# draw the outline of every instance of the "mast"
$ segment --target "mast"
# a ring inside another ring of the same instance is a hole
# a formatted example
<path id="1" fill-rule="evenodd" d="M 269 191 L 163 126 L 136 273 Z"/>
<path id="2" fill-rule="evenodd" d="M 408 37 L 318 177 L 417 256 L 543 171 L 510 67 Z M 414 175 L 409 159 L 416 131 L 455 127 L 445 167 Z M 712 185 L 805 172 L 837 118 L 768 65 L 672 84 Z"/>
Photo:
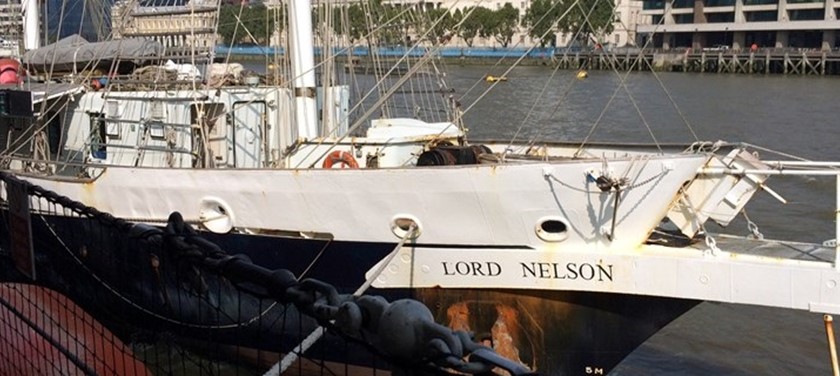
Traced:
<path id="1" fill-rule="evenodd" d="M 297 123 L 299 138 L 312 139 L 318 136 L 318 129 L 316 107 L 316 96 L 312 23 L 311 6 L 311 0 L 289 0 L 289 23 L 290 43 L 289 43 L 295 100 L 295 119 Z"/>
<path id="2" fill-rule="evenodd" d="M 23 23 L 24 49 L 28 51 L 40 47 L 40 8 L 38 2 L 40 0 L 23 0 L 22 3 Z"/>

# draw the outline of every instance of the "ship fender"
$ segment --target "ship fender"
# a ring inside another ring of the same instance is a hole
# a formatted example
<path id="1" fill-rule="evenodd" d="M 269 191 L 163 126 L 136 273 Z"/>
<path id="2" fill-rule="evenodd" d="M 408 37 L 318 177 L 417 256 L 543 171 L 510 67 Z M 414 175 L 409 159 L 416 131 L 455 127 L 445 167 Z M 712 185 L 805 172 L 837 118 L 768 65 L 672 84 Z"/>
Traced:
<path id="1" fill-rule="evenodd" d="M 358 164 L 354 157 L 349 152 L 336 150 L 330 153 L 324 160 L 322 166 L 323 168 L 328 169 L 333 168 L 333 166 L 340 165 L 340 168 L 359 168 Z"/>

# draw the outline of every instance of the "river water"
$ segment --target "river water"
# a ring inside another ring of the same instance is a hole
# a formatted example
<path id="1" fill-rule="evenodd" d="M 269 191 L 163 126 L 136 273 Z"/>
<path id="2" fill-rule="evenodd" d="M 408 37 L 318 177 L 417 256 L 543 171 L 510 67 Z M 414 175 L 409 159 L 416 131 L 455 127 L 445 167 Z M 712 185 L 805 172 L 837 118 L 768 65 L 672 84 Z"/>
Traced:
<path id="1" fill-rule="evenodd" d="M 742 141 L 816 160 L 840 160 L 840 127 L 837 104 L 840 82 L 834 78 L 668 73 L 654 74 L 647 72 L 627 75 L 595 70 L 584 80 L 570 79 L 576 72 L 559 71 L 552 78 L 552 69 L 545 67 L 522 67 L 514 70 L 464 116 L 473 137 L 510 139 L 528 116 L 520 136 L 527 140 L 535 134 L 547 139 L 582 140 L 601 117 L 590 139 L 602 141 L 647 142 L 689 142 L 696 139 Z M 692 375 L 729 374 L 771 375 L 831 374 L 824 324 L 820 314 L 754 306 L 706 303 L 700 305 L 672 323 L 629 356 L 612 374 L 621 375 L 677 374 Z M 834 238 L 834 178 L 774 177 L 767 184 L 790 201 L 784 206 L 765 193 L 759 193 L 747 211 L 766 237 L 818 242 Z M 470 87 L 488 73 L 488 67 L 450 67 L 448 80 L 453 88 Z M 465 107 L 490 84 L 482 82 L 461 99 Z M 731 224 L 725 231 L 747 235 L 745 222 L 740 220 Z M 761 152 L 763 158 L 771 157 L 770 152 Z M 502 70 L 489 72 L 498 75 Z"/>
<path id="2" fill-rule="evenodd" d="M 840 80 L 831 78 L 672 73 L 653 74 L 645 71 L 625 76 L 605 71 L 594 71 L 584 80 L 570 79 L 576 72 L 558 71 L 552 79 L 552 70 L 545 67 L 522 67 L 508 74 L 508 81 L 500 83 L 464 114 L 472 138 L 494 138 L 508 140 L 520 129 L 518 139 L 583 140 L 597 122 L 590 141 L 688 143 L 696 140 L 744 142 L 766 148 L 758 153 L 764 159 L 778 158 L 773 152 L 782 152 L 814 160 L 840 160 L 837 99 L 840 92 Z M 832 178 L 775 177 L 768 182 L 769 187 L 784 196 L 790 203 L 781 205 L 766 193 L 758 194 L 746 211 L 768 237 L 821 242 L 834 237 L 835 182 Z M 449 69 L 449 80 L 455 88 L 468 87 L 461 103 L 467 109 L 489 84 L 483 82 L 469 90 L 487 71 L 487 67 L 458 67 Z M 731 232 L 742 233 L 747 228 L 743 221 L 736 221 Z"/>
<path id="3" fill-rule="evenodd" d="M 554 72 L 549 67 L 521 67 L 506 74 L 508 80 L 500 83 L 473 106 L 474 102 L 491 84 L 481 80 L 486 74 L 502 75 L 503 68 L 448 66 L 446 81 L 467 111 L 464 117 L 472 138 L 521 139 L 582 140 L 597 123 L 591 141 L 649 142 L 741 141 L 815 160 L 840 160 L 840 126 L 837 119 L 840 81 L 836 78 L 670 73 L 635 72 L 628 75 L 604 71 L 591 71 L 588 78 L 579 81 L 571 70 Z M 763 307 L 710 303 L 700 305 L 675 321 L 642 345 L 613 371 L 613 375 L 681 374 L 686 375 L 775 375 L 830 374 L 831 370 L 822 314 Z M 783 205 L 761 191 L 746 209 L 766 238 L 819 242 L 834 238 L 835 178 L 772 177 L 767 184 L 787 199 L 789 204 Z M 721 231 L 748 235 L 746 222 L 740 218 Z M 770 151 L 760 151 L 762 158 L 774 158 Z"/>
<path id="4" fill-rule="evenodd" d="M 601 115 L 601 121 L 592 136 L 592 140 L 652 142 L 652 135 L 660 142 L 687 142 L 695 139 L 686 122 L 700 140 L 742 141 L 816 160 L 840 160 L 840 133 L 837 104 L 840 82 L 834 78 L 668 73 L 633 73 L 626 75 L 594 70 L 586 80 L 568 79 L 576 72 L 560 71 L 549 81 L 553 70 L 543 67 L 523 67 L 508 73 L 508 81 L 500 83 L 465 116 L 473 137 L 511 137 L 527 114 L 531 113 L 526 139 L 536 132 L 547 138 L 579 140 L 585 137 Z M 703 303 L 656 334 L 611 372 L 615 375 L 677 374 L 692 375 L 726 374 L 773 375 L 831 374 L 824 324 L 820 314 L 755 306 Z M 747 211 L 766 237 L 818 242 L 834 238 L 834 178 L 775 177 L 767 184 L 790 201 L 783 206 L 765 193 L 759 193 Z M 450 69 L 452 86 L 471 84 L 487 72 L 486 66 Z M 741 234 L 747 234 L 745 221 L 735 221 L 725 231 Z M 626 90 L 617 84 L 623 79 Z M 535 100 L 544 91 L 543 100 Z"/>

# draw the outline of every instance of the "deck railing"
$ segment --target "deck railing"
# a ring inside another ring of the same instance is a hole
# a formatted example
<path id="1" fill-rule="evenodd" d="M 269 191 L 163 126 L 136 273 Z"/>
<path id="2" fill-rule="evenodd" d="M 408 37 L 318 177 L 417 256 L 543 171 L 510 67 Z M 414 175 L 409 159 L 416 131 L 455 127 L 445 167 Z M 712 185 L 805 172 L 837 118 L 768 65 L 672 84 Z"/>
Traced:
<path id="1" fill-rule="evenodd" d="M 726 174 L 738 176 L 750 175 L 803 176 L 810 176 L 835 177 L 835 188 L 836 198 L 834 211 L 835 229 L 835 236 L 832 246 L 831 241 L 826 242 L 826 245 L 831 246 L 835 249 L 835 255 L 833 264 L 834 268 L 840 270 L 840 162 L 810 161 L 763 161 L 763 163 L 769 166 L 769 169 L 752 169 L 708 167 L 702 169 L 700 174 Z M 776 194 L 769 190 L 767 191 L 778 198 Z"/>

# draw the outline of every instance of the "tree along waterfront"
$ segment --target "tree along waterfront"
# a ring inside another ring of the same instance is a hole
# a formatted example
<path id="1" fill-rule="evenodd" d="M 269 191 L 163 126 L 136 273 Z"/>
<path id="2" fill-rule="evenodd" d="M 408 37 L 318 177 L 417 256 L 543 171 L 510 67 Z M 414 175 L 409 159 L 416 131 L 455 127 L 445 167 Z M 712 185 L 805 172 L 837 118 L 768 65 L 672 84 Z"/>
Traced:
<path id="1" fill-rule="evenodd" d="M 431 45 L 446 43 L 456 36 L 467 47 L 472 47 L 477 37 L 493 40 L 504 48 L 510 47 L 517 32 L 527 29 L 527 34 L 542 47 L 552 47 L 556 45 L 557 32 L 572 34 L 569 45 L 581 45 L 598 44 L 602 36 L 613 31 L 614 13 L 610 4 L 595 0 L 584 0 L 574 3 L 555 0 L 534 0 L 523 14 L 509 2 L 494 10 L 480 6 L 448 9 L 419 7 L 413 5 L 383 4 L 381 0 L 367 0 L 359 3 L 313 7 L 312 16 L 317 36 L 330 35 L 342 38 L 352 43 L 363 43 L 369 45 L 412 45 L 420 36 Z M 220 9 L 218 33 L 226 45 L 245 43 L 252 44 L 270 44 L 275 33 L 283 32 L 284 6 L 268 7 L 260 3 L 246 5 L 224 4 Z"/>

